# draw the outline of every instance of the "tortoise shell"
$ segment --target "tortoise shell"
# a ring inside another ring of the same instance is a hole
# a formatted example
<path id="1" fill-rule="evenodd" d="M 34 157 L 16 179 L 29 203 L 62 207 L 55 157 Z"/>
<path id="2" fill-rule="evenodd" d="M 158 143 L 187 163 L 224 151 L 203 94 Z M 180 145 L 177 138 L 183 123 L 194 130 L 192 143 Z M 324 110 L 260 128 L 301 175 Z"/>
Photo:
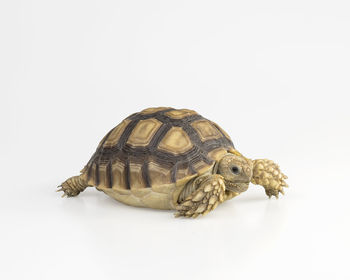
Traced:
<path id="1" fill-rule="evenodd" d="M 137 189 L 137 193 L 148 192 L 147 190 L 159 191 L 162 186 L 176 185 L 180 182 L 184 182 L 209 170 L 226 152 L 234 147 L 232 141 L 225 131 L 215 123 L 204 118 L 193 110 L 183 109 L 179 110 L 171 108 L 161 107 L 157 108 L 149 108 L 128 117 L 115 127 L 103 138 L 89 162 L 82 171 L 84 177 L 88 183 L 109 194 L 108 189 L 117 190 L 121 195 Z"/>

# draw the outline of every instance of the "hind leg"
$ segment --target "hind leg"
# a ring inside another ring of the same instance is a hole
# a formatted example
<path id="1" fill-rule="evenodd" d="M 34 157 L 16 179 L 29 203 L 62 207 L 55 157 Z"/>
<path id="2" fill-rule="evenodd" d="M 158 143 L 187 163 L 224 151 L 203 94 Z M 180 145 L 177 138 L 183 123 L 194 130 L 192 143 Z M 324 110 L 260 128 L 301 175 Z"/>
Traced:
<path id="1" fill-rule="evenodd" d="M 64 192 L 62 196 L 62 197 L 66 196 L 71 197 L 77 196 L 80 192 L 84 191 L 89 185 L 87 183 L 82 177 L 81 175 L 79 176 L 74 176 L 68 179 L 59 186 L 57 192 L 63 191 Z"/>
<path id="2" fill-rule="evenodd" d="M 176 207 L 177 211 L 175 214 L 176 217 L 184 216 L 187 217 L 192 217 L 194 218 L 201 214 L 205 215 L 216 208 L 219 204 L 223 202 L 225 197 L 225 186 L 224 181 L 222 176 L 215 174 L 206 177 L 200 184 L 198 189 L 191 194 L 182 202 Z"/>

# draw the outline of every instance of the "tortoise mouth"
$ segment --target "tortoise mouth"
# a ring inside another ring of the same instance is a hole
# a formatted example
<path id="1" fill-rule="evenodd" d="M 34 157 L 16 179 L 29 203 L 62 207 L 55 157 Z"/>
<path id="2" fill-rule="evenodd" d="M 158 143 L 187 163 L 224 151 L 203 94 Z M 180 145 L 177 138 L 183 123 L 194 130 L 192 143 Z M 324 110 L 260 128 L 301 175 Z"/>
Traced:
<path id="1" fill-rule="evenodd" d="M 237 193 L 245 192 L 248 188 L 249 184 L 249 182 L 235 183 L 234 183 L 231 181 L 225 180 L 225 182 L 226 190 Z"/>

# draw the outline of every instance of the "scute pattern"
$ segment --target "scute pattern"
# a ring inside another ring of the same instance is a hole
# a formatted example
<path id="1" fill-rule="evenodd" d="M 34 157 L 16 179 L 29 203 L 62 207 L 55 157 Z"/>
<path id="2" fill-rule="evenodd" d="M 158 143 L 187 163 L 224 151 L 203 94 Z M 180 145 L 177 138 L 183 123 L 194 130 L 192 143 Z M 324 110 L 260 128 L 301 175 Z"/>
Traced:
<path id="1" fill-rule="evenodd" d="M 164 107 L 146 109 L 127 118 L 104 137 L 94 154 L 83 171 L 86 178 L 90 184 L 98 187 L 114 189 L 122 196 L 129 190 L 136 194 L 144 195 L 147 188 L 151 188 L 155 191 L 160 190 L 175 182 L 196 174 L 200 174 L 211 167 L 218 158 L 228 150 L 234 147 L 232 142 L 225 132 L 216 124 L 202 117 L 194 111 L 185 109 L 180 110 Z"/>
<path id="2" fill-rule="evenodd" d="M 127 144 L 131 145 L 132 146 L 145 146 L 149 145 L 150 141 L 153 137 L 156 132 L 162 124 L 161 122 L 153 118 L 150 119 L 142 120 L 140 120 L 136 125 L 128 139 Z"/>
<path id="3" fill-rule="evenodd" d="M 199 120 L 197 121 L 196 121 L 191 124 L 193 128 L 197 131 L 202 141 L 204 141 L 212 139 L 217 139 L 222 137 L 222 135 L 218 129 L 207 120 Z"/>
<path id="4" fill-rule="evenodd" d="M 106 147 L 111 147 L 115 146 L 118 142 L 121 135 L 124 131 L 127 126 L 130 122 L 131 121 L 127 119 L 123 121 L 117 126 L 113 129 L 111 131 L 106 137 L 106 139 L 102 140 L 103 142 L 103 146 Z"/>
<path id="5" fill-rule="evenodd" d="M 185 131 L 180 127 L 172 127 L 166 134 L 159 144 L 157 148 L 166 152 L 170 152 L 175 155 L 183 154 L 184 153 L 190 150 L 193 146 L 191 142 L 191 140 Z"/>
<path id="6" fill-rule="evenodd" d="M 171 117 L 169 118 L 178 119 L 182 119 L 182 118 L 198 114 L 195 111 L 186 109 L 183 109 L 179 110 L 172 110 L 165 113 L 165 115 Z"/>

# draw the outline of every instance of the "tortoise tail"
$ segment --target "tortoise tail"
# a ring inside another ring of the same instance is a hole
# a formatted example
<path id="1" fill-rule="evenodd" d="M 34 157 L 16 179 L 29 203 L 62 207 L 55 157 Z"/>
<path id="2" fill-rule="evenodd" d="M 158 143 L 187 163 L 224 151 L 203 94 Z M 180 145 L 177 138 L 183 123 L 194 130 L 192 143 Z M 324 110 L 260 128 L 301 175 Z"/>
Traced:
<path id="1" fill-rule="evenodd" d="M 61 184 L 58 188 L 57 192 L 62 191 L 65 193 L 61 196 L 63 197 L 65 196 L 72 197 L 77 196 L 79 193 L 83 191 L 89 186 L 87 182 L 83 179 L 82 175 L 78 175 L 80 176 L 75 176 L 71 177 Z"/>

